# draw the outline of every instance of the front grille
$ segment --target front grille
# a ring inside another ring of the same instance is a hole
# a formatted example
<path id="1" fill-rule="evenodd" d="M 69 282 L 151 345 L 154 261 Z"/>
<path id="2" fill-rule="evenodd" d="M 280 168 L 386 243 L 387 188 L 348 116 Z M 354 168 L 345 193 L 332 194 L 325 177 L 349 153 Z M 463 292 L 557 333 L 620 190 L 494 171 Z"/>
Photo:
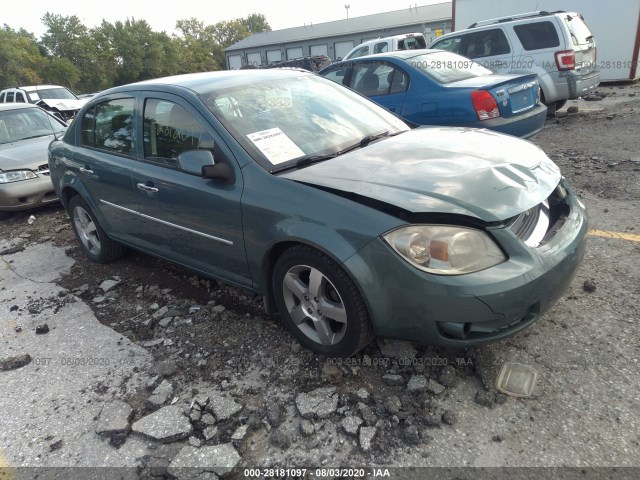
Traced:
<path id="1" fill-rule="evenodd" d="M 566 201 L 567 193 L 565 189 L 559 184 L 549 197 L 541 203 L 510 219 L 506 223 L 507 228 L 510 230 L 527 245 L 533 248 L 539 247 L 545 243 L 559 231 L 569 213 L 569 207 Z"/>
<path id="2" fill-rule="evenodd" d="M 50 174 L 49 165 L 47 164 L 43 164 L 38 166 L 37 171 L 38 175 L 40 175 L 49 176 Z"/>

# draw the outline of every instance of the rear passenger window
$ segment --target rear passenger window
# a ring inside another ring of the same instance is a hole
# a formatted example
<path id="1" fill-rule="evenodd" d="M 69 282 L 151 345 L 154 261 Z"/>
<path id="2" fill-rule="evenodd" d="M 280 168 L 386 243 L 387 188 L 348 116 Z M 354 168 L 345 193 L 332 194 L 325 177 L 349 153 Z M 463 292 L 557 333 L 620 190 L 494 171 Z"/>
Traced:
<path id="1" fill-rule="evenodd" d="M 127 98 L 105 102 L 94 107 L 85 113 L 81 121 L 81 141 L 83 145 L 90 146 L 132 156 L 133 150 L 133 115 L 134 99 Z"/>
<path id="2" fill-rule="evenodd" d="M 342 67 L 329 72 L 323 75 L 326 78 L 334 82 L 339 84 L 343 84 L 344 79 L 347 72 L 347 68 L 346 67 Z"/>
<path id="3" fill-rule="evenodd" d="M 510 54 L 511 50 L 508 41 L 502 29 L 491 29 L 489 30 L 476 32 L 465 35 L 463 43 L 459 49 L 458 53 L 471 59 L 481 58 L 491 56 Z"/>
<path id="4" fill-rule="evenodd" d="M 557 47 L 560 45 L 559 38 L 555 27 L 553 23 L 548 21 L 539 22 L 514 26 L 514 30 L 525 50 L 529 51 Z"/>
<path id="5" fill-rule="evenodd" d="M 27 103 L 27 102 L 23 93 L 21 92 L 16 92 L 16 98 L 15 100 L 16 102 Z"/>
<path id="6" fill-rule="evenodd" d="M 392 93 L 399 93 L 407 90 L 408 84 L 408 78 L 402 71 L 384 62 L 363 62 L 354 67 L 350 87 L 366 96 L 386 95 Z"/>
<path id="7" fill-rule="evenodd" d="M 14 92 L 7 92 L 6 102 L 14 102 Z"/>
<path id="8" fill-rule="evenodd" d="M 174 166 L 178 165 L 177 159 L 180 154 L 186 151 L 201 149 L 214 149 L 214 139 L 193 115 L 180 105 L 168 101 L 156 99 L 148 99 L 145 104 L 143 132 L 144 152 L 145 158 L 165 165 Z"/>

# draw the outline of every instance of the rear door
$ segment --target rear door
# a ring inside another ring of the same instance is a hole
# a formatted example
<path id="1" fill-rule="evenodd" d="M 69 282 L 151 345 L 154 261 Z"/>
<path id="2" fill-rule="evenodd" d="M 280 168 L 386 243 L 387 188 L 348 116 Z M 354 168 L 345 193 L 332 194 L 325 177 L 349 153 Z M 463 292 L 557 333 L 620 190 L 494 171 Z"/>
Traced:
<path id="1" fill-rule="evenodd" d="M 215 131 L 193 106 L 180 97 L 159 93 L 140 100 L 140 108 L 143 112 L 142 148 L 131 172 L 135 198 L 133 208 L 138 214 L 137 242 L 143 249 L 241 286 L 251 286 L 243 239 L 241 215 L 242 175 L 231 152 L 220 139 Z M 231 186 L 202 178 L 199 171 L 189 171 L 179 164 L 178 157 L 181 153 L 194 150 L 210 150 L 218 162 L 225 159 L 236 173 L 236 181 Z"/>
<path id="2" fill-rule="evenodd" d="M 106 231 L 117 238 L 122 238 L 135 227 L 135 219 L 129 215 L 124 214 L 122 209 L 133 201 L 133 192 L 130 173 L 135 156 L 135 140 L 134 136 L 135 122 L 134 110 L 135 98 L 130 96 L 120 96 L 107 99 L 86 111 L 81 119 L 75 120 L 80 122 L 80 147 L 73 156 L 73 161 L 75 173 L 80 183 L 85 186 L 85 190 L 90 197 L 86 199 L 99 215 Z"/>
<path id="3" fill-rule="evenodd" d="M 366 61 L 354 62 L 349 85 L 353 89 L 370 98 L 377 103 L 393 112 L 400 113 L 405 100 L 409 83 L 409 76 L 400 68 L 390 63 L 376 60 L 377 61 Z"/>

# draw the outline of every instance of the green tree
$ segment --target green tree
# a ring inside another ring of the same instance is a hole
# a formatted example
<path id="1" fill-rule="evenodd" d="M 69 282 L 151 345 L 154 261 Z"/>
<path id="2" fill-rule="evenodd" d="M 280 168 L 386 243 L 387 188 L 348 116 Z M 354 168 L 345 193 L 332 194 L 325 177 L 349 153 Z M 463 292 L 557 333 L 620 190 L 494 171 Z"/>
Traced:
<path id="1" fill-rule="evenodd" d="M 251 34 L 271 31 L 271 28 L 264 15 L 260 14 L 252 13 L 245 18 L 239 20 Z"/>
<path id="2" fill-rule="evenodd" d="M 194 18 L 177 20 L 176 27 L 182 34 L 174 39 L 180 52 L 177 70 L 180 73 L 185 73 L 218 70 L 224 67 L 224 62 L 220 65 L 220 57 L 224 58 L 221 46 L 217 43 L 214 30 L 212 26 L 205 26 L 204 23 Z"/>
<path id="3" fill-rule="evenodd" d="M 15 31 L 5 24 L 0 30 L 0 89 L 24 85 L 36 84 L 41 82 L 40 71 L 45 59 L 41 53 L 34 35 L 22 29 Z"/>

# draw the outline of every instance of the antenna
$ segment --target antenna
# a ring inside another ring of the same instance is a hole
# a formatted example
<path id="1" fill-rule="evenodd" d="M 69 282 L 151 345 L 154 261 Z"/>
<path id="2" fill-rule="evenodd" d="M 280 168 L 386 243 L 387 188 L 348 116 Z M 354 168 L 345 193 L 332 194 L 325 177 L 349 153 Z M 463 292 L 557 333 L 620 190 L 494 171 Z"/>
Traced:
<path id="1" fill-rule="evenodd" d="M 345 4 L 344 7 L 346 9 L 347 15 L 347 19 L 349 18 L 349 14 L 350 4 Z"/>

